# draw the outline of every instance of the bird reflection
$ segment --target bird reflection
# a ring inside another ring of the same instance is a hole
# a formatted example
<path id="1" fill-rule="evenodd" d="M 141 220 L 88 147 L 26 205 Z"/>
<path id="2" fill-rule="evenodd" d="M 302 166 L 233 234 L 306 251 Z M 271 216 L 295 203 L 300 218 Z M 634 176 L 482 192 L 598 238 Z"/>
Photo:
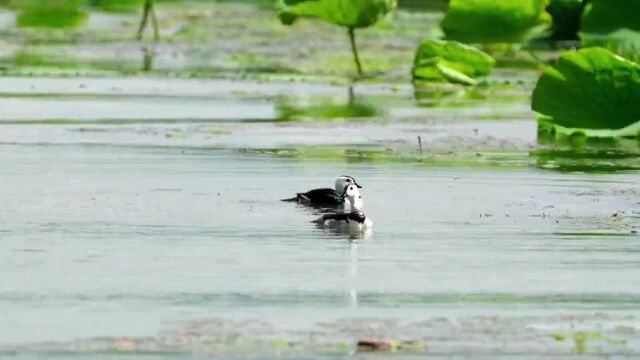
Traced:
<path id="1" fill-rule="evenodd" d="M 350 307 L 354 308 L 358 306 L 357 280 L 358 272 L 358 263 L 357 250 L 359 246 L 357 242 L 350 242 L 350 260 L 348 289 L 349 297 L 349 303 Z"/>

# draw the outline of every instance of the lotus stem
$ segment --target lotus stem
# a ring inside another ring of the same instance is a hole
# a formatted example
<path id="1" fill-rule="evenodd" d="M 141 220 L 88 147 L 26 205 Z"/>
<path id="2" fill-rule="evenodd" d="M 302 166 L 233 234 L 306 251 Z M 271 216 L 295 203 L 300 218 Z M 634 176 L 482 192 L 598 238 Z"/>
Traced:
<path id="1" fill-rule="evenodd" d="M 143 11 L 143 16 L 141 20 L 137 35 L 138 40 L 142 40 L 150 16 L 154 33 L 154 40 L 159 42 L 160 37 L 158 21 L 154 6 L 153 0 L 145 0 Z"/>
<path id="2" fill-rule="evenodd" d="M 547 65 L 535 52 L 533 48 L 529 48 L 528 51 L 529 53 L 536 62 L 540 65 L 546 66 Z"/>
<path id="3" fill-rule="evenodd" d="M 348 30 L 351 46 L 355 64 L 359 75 L 362 75 L 363 71 L 358 52 L 355 37 L 355 30 L 353 27 L 349 27 Z"/>
<path id="4" fill-rule="evenodd" d="M 154 38 L 155 42 L 160 40 L 160 36 L 159 25 L 157 16 L 154 5 L 153 0 L 146 0 L 150 5 L 150 9 L 152 24 L 153 29 L 154 33 Z"/>

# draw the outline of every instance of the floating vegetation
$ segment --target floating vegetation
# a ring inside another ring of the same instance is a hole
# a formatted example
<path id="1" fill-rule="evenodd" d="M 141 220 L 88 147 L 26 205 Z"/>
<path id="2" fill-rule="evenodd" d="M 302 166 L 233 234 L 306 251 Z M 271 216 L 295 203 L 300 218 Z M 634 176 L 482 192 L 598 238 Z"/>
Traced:
<path id="1" fill-rule="evenodd" d="M 536 161 L 536 165 L 540 168 L 559 171 L 574 172 L 600 172 L 607 173 L 623 171 L 633 171 L 640 170 L 640 151 L 631 152 L 613 149 L 604 150 L 600 149 L 591 149 L 587 148 L 582 150 L 568 149 L 543 149 L 531 151 L 531 155 Z"/>
<path id="2" fill-rule="evenodd" d="M 555 340 L 560 342 L 567 340 L 572 340 L 574 344 L 573 351 L 577 353 L 583 353 L 587 352 L 587 342 L 602 341 L 608 340 L 602 332 L 577 331 L 572 333 L 562 333 L 560 332 L 551 334 L 551 337 Z"/>
<path id="3" fill-rule="evenodd" d="M 352 97 L 345 103 L 344 101 L 331 98 L 312 99 L 293 99 L 286 97 L 282 97 L 276 103 L 276 118 L 280 121 L 293 121 L 308 120 L 312 121 L 352 119 L 361 119 L 370 118 L 379 115 L 380 111 L 370 103 L 363 100 L 357 100 Z"/>
<path id="4" fill-rule="evenodd" d="M 243 154 L 264 155 L 305 160 L 332 161 L 345 161 L 350 163 L 373 162 L 419 164 L 443 166 L 482 167 L 502 167 L 517 168 L 528 167 L 530 159 L 527 152 L 519 151 L 498 150 L 456 151 L 438 149 L 408 150 L 396 150 L 389 148 L 377 148 L 361 146 L 300 146 L 288 148 L 245 148 L 237 150 Z"/>

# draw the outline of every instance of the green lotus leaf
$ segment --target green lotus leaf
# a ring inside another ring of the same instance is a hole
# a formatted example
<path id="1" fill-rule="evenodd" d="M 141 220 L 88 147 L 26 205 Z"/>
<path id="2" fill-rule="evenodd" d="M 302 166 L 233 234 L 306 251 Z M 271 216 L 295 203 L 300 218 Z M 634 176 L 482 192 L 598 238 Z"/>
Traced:
<path id="1" fill-rule="evenodd" d="M 640 65 L 619 56 L 606 49 L 600 48 L 589 48 L 574 52 L 564 53 L 553 67 L 549 67 L 540 78 L 533 93 L 532 108 L 538 115 L 539 122 L 569 128 L 593 130 L 593 134 L 616 134 L 620 136 L 630 135 L 637 136 L 637 126 L 640 119 Z"/>
<path id="2" fill-rule="evenodd" d="M 12 5 L 17 11 L 16 22 L 19 27 L 36 27 L 65 28 L 76 27 L 85 23 L 87 19 L 87 13 L 80 10 L 81 0 L 50 0 L 46 1 L 38 0 L 13 0 Z"/>
<path id="3" fill-rule="evenodd" d="M 277 4 L 277 8 L 281 21 L 285 24 L 291 24 L 298 17 L 316 17 L 330 23 L 351 28 L 361 28 L 373 25 L 396 7 L 396 0 L 320 0 L 292 1 L 278 0 Z"/>
<path id="4" fill-rule="evenodd" d="M 454 41 L 446 41 L 425 39 L 419 45 L 414 61 L 413 74 L 414 79 L 420 79 L 432 81 L 447 81 L 453 83 L 459 83 L 469 85 L 475 84 L 475 77 L 488 75 L 491 71 L 495 61 L 491 56 L 476 48 Z"/>
<path id="5" fill-rule="evenodd" d="M 447 39 L 461 41 L 467 43 L 523 43 L 536 34 L 546 29 L 551 24 L 551 18 L 545 10 L 549 0 L 451 0 L 446 15 L 441 24 Z"/>

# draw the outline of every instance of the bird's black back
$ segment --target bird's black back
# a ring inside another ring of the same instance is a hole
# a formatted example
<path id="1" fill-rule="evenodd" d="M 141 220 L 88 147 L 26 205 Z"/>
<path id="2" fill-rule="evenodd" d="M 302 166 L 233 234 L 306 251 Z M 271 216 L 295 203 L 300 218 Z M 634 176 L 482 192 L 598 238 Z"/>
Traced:
<path id="1" fill-rule="evenodd" d="M 344 198 L 333 189 L 329 188 L 320 188 L 311 190 L 305 193 L 299 193 L 298 197 L 305 199 L 310 203 L 314 205 L 327 205 L 331 206 L 340 205 L 344 203 Z"/>

